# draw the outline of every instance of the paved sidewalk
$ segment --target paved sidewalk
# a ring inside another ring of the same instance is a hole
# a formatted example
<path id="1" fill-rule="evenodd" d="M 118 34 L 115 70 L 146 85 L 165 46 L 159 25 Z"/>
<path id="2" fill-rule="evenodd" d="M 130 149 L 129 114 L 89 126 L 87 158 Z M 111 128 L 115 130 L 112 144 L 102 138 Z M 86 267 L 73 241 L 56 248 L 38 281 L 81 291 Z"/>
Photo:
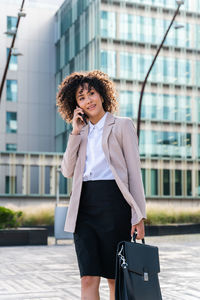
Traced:
<path id="1" fill-rule="evenodd" d="M 0 247 L 0 300 L 26 300 L 30 299 L 39 300 L 76 300 L 80 299 L 80 280 L 74 248 L 74 246 L 71 241 L 59 241 L 59 245 L 55 246 L 53 238 L 49 238 L 49 246 L 4 247 Z M 154 237 L 145 237 L 146 244 L 157 245 L 159 248 L 161 273 L 159 275 L 160 283 L 163 296 L 163 300 L 195 300 L 200 299 L 200 234 L 195 234 L 191 235 L 185 235 Z M 100 287 L 101 300 L 109 300 L 107 283 L 106 279 L 102 278 Z"/>

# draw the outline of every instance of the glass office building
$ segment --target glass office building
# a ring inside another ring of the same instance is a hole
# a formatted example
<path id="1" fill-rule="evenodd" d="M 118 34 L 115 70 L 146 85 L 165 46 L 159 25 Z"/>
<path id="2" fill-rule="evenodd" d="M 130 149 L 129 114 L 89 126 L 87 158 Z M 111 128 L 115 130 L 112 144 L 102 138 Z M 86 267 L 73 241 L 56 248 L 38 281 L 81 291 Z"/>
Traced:
<path id="1" fill-rule="evenodd" d="M 140 140 L 139 144 L 142 168 L 142 173 L 146 196 L 150 199 L 176 198 L 181 199 L 200 197 L 200 173 L 199 168 L 200 146 L 200 12 L 200 0 L 191 1 L 185 1 L 170 31 L 148 79 L 142 103 Z M 56 14 L 56 88 L 64 77 L 75 71 L 99 69 L 107 73 L 115 83 L 119 94 L 120 109 L 117 115 L 131 117 L 136 127 L 139 100 L 142 84 L 156 52 L 172 19 L 177 7 L 176 0 L 100 0 L 75 0 L 71 1 L 66 0 Z M 56 131 L 56 143 L 57 151 L 65 151 L 68 135 L 71 129 L 57 114 Z"/>

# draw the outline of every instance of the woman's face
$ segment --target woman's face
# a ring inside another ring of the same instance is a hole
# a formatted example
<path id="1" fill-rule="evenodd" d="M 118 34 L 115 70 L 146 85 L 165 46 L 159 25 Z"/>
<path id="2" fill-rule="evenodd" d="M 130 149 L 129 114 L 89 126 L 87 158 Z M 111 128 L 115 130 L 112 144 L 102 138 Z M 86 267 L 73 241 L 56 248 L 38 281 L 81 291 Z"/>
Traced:
<path id="1" fill-rule="evenodd" d="M 97 91 L 96 91 L 92 86 L 90 92 L 88 89 L 88 83 L 84 83 L 83 87 L 81 86 L 79 86 L 76 92 L 76 99 L 78 106 L 83 109 L 84 113 L 91 119 L 93 119 L 98 116 L 105 112 L 103 108 L 102 103 L 103 99 Z"/>

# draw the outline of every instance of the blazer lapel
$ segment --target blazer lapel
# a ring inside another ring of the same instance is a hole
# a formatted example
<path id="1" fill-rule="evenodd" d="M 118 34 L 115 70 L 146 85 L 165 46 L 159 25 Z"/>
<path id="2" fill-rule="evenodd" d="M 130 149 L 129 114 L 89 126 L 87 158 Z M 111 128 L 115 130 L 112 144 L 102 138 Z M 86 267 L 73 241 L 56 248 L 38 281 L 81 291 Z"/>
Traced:
<path id="1" fill-rule="evenodd" d="M 82 129 L 80 133 L 82 137 L 81 142 L 80 157 L 81 155 L 81 173 L 83 173 L 85 164 L 86 157 L 87 145 L 87 141 L 89 129 L 89 125 L 85 125 Z"/>
<path id="2" fill-rule="evenodd" d="M 110 161 L 109 150 L 108 145 L 108 138 L 111 132 L 111 130 L 113 126 L 114 122 L 115 124 L 115 119 L 113 115 L 109 112 L 107 113 L 109 114 L 107 114 L 103 129 L 102 140 L 102 148 L 107 159 L 110 164 Z"/>
<path id="3" fill-rule="evenodd" d="M 103 129 L 102 140 L 102 148 L 106 157 L 110 163 L 109 151 L 108 146 L 108 138 L 112 128 L 113 123 L 114 125 L 115 120 L 114 116 L 109 112 L 108 112 L 106 117 Z M 85 125 L 82 129 L 80 133 L 82 137 L 81 154 L 80 152 L 81 158 L 81 172 L 85 171 L 84 170 L 85 162 L 86 158 L 87 146 L 87 141 L 89 129 L 89 125 Z"/>

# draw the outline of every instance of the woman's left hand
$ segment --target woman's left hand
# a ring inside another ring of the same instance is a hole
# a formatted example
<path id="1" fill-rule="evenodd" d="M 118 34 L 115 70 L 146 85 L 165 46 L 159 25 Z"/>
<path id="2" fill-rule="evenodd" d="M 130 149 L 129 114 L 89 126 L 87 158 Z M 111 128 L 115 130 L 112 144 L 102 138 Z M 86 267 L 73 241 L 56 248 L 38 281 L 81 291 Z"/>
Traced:
<path id="1" fill-rule="evenodd" d="M 135 231 L 136 230 L 137 230 L 137 234 L 136 239 L 143 239 L 145 234 L 144 222 L 142 218 L 139 223 L 134 225 L 132 225 L 131 232 L 131 237 L 132 237 Z"/>

